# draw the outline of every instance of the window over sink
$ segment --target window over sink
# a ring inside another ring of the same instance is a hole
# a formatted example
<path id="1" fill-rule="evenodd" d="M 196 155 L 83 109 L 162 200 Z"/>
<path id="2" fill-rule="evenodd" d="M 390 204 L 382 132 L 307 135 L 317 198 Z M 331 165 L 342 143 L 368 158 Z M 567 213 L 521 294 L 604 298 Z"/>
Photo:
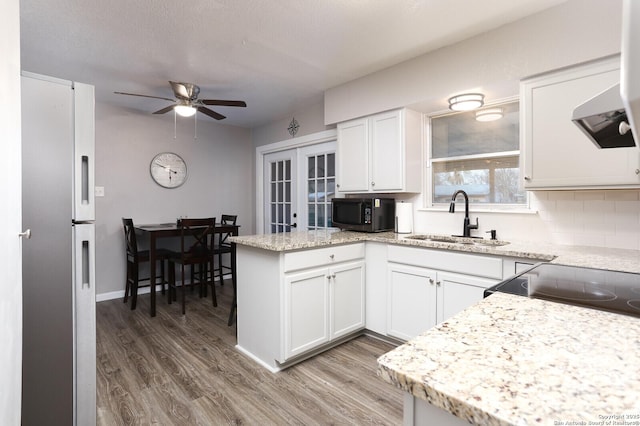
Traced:
<path id="1" fill-rule="evenodd" d="M 467 193 L 471 203 L 491 209 L 510 209 L 527 207 L 527 193 L 519 184 L 520 180 L 519 107 L 519 101 L 512 99 L 506 102 L 490 105 L 478 110 L 443 114 L 429 117 L 428 148 L 429 182 L 431 206 L 448 205 L 454 192 L 461 189 Z M 501 108 L 503 117 L 492 121 L 476 121 L 476 112 L 490 108 Z"/>

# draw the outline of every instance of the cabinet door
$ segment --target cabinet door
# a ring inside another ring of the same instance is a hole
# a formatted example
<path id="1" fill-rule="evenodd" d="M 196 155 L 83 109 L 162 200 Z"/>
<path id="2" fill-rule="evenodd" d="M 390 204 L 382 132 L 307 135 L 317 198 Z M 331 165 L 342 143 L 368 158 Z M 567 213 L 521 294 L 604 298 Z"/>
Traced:
<path id="1" fill-rule="evenodd" d="M 457 274 L 441 272 L 438 272 L 436 283 L 438 295 L 437 312 L 437 323 L 444 321 L 481 300 L 484 296 L 484 290 L 500 281 L 492 280 Z"/>
<path id="2" fill-rule="evenodd" d="M 370 118 L 371 134 L 370 141 L 371 168 L 370 166 L 371 188 L 374 191 L 402 191 L 404 188 L 404 172 L 405 168 L 404 159 L 405 158 L 404 151 L 403 118 L 402 111 L 391 111 L 391 112 L 375 115 Z"/>
<path id="3" fill-rule="evenodd" d="M 285 358 L 288 359 L 329 341 L 329 311 L 328 300 L 329 276 L 327 268 L 320 268 L 297 273 L 285 274 L 284 303 L 284 321 L 283 328 L 284 332 Z"/>
<path id="4" fill-rule="evenodd" d="M 590 63 L 524 80 L 521 86 L 521 105 L 522 137 L 524 156 L 524 187 L 528 189 L 558 189 L 611 187 L 640 185 L 640 176 L 636 172 L 640 167 L 640 155 L 637 148 L 598 149 L 595 145 L 571 120 L 574 108 L 587 100 L 618 82 L 620 77 L 619 64 L 619 57 L 616 57 Z"/>
<path id="5" fill-rule="evenodd" d="M 404 340 L 408 340 L 427 330 L 436 324 L 436 297 L 435 282 L 436 274 L 433 270 L 392 263 L 388 263 L 388 289 L 387 334 Z"/>
<path id="6" fill-rule="evenodd" d="M 329 271 L 331 279 L 330 281 L 331 313 L 331 339 L 337 338 L 357 330 L 363 329 L 365 325 L 364 287 L 365 283 L 365 265 L 364 261 L 358 261 L 341 265 L 337 267 L 332 267 Z"/>
<path id="7" fill-rule="evenodd" d="M 365 192 L 369 190 L 369 122 L 367 118 L 360 119 L 338 124 L 337 143 L 337 179 L 338 191 L 343 192 Z"/>

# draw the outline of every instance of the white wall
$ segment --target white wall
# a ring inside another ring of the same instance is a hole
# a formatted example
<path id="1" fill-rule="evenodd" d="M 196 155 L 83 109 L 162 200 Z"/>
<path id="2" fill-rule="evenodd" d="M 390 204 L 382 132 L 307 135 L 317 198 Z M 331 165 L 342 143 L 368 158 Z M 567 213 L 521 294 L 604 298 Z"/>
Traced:
<path id="1" fill-rule="evenodd" d="M 428 113 L 447 109 L 446 99 L 453 94 L 474 90 L 485 93 L 488 101 L 518 95 L 519 80 L 530 75 L 620 52 L 621 0 L 573 0 L 559 6 L 454 45 L 450 46 L 328 90 L 325 94 L 325 123 L 332 123 L 398 107 L 409 106 Z M 471 212 L 472 221 L 479 217 L 480 226 L 477 235 L 492 229 L 498 230 L 498 238 L 553 242 L 559 244 L 584 245 L 619 248 L 640 249 L 640 190 L 604 191 L 539 191 L 530 193 L 532 210 L 537 214 Z M 461 233 L 463 214 L 424 209 L 424 190 L 422 195 L 397 197 L 414 203 L 414 231 L 420 233 Z"/>
<path id="2" fill-rule="evenodd" d="M 157 116 L 112 107 L 96 103 L 96 185 L 105 187 L 105 198 L 96 197 L 96 211 L 97 263 L 96 268 L 97 294 L 124 292 L 125 275 L 124 240 L 121 217 L 132 217 L 135 224 L 171 222 L 180 216 L 197 217 L 220 217 L 221 213 L 237 214 L 241 234 L 253 234 L 253 195 L 250 191 L 253 166 L 250 130 L 217 123 L 203 116 L 198 118 L 197 133 L 198 138 L 194 139 L 194 118 L 182 118 L 178 120 L 177 139 L 174 139 L 174 120 L 172 114 Z M 157 154 L 166 151 L 176 152 L 187 162 L 188 178 L 184 185 L 175 189 L 164 189 L 152 181 L 149 171 L 150 160 Z"/>
<path id="3" fill-rule="evenodd" d="M 0 50 L 2 57 L 0 64 L 0 97 L 3 101 L 0 105 L 0 135 L 3 164 L 3 178 L 0 187 L 0 197 L 4 204 L 1 216 L 3 225 L 0 235 L 0 256 L 3 260 L 0 276 L 0 339 L 2 346 L 0 353 L 0 425 L 20 425 L 21 415 L 22 339 L 22 284 L 21 241 L 17 235 L 22 231 L 21 208 L 21 141 L 20 92 L 20 57 L 19 0 L 8 0 L 2 2 L 0 17 Z"/>
<path id="4" fill-rule="evenodd" d="M 447 109 L 447 98 L 455 94 L 472 91 L 485 93 L 487 101 L 518 95 L 518 81 L 526 76 L 620 52 L 621 0 L 572 0 L 553 8 L 462 42 L 438 50 L 325 91 L 325 123 L 334 123 L 369 114 L 399 107 L 419 104 L 423 113 Z"/>

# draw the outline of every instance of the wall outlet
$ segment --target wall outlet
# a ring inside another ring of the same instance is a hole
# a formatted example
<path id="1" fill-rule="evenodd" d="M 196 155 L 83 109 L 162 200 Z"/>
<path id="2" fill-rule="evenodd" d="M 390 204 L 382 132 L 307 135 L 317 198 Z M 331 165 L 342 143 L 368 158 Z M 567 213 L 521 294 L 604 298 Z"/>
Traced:
<path id="1" fill-rule="evenodd" d="M 95 189 L 95 196 L 98 197 L 103 197 L 105 196 L 105 192 L 104 187 L 100 186 L 96 186 Z"/>

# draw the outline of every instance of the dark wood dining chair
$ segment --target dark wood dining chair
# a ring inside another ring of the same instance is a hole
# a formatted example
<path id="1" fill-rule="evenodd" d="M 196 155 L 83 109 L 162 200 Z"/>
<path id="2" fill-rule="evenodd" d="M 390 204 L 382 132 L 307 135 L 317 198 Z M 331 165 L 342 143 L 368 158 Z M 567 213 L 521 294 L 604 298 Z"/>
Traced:
<path id="1" fill-rule="evenodd" d="M 234 271 L 230 264 L 223 264 L 223 255 L 232 253 L 231 242 L 227 239 L 233 234 L 229 232 L 220 233 L 222 232 L 216 232 L 214 236 L 215 240 L 214 245 L 214 253 L 218 259 L 218 265 L 215 269 L 215 278 L 220 278 L 220 285 L 224 285 L 224 277 L 225 271 L 231 272 L 233 278 Z M 236 225 L 237 215 L 232 215 L 222 214 L 220 223 L 226 225 Z"/>
<path id="2" fill-rule="evenodd" d="M 192 279 L 188 284 L 193 287 L 197 283 L 200 287 L 200 296 L 206 295 L 206 286 L 211 284 L 213 306 L 217 307 L 217 300 L 213 281 L 213 273 L 209 274 L 214 269 L 214 253 L 212 247 L 213 236 L 215 225 L 215 218 L 189 219 L 180 220 L 180 252 L 175 256 L 169 259 L 169 282 L 168 301 L 169 305 L 176 298 L 178 285 L 176 281 L 176 268 L 178 263 L 181 268 L 181 292 L 182 314 L 185 315 L 185 290 L 186 284 L 185 266 L 190 266 Z M 196 266 L 200 267 L 198 273 L 194 275 L 193 271 Z"/>
<path id="3" fill-rule="evenodd" d="M 126 280 L 125 293 L 123 302 L 127 303 L 130 295 L 131 297 L 131 310 L 136 309 L 138 290 L 141 287 L 146 287 L 150 286 L 150 277 L 140 278 L 140 266 L 144 263 L 148 263 L 150 259 L 148 250 L 139 250 L 134 224 L 132 218 L 122 218 L 126 247 Z M 162 294 L 165 294 L 165 262 L 171 255 L 170 250 L 160 249 L 156 249 L 156 262 L 160 262 L 161 269 L 160 278 L 160 282 L 155 284 L 161 284 L 161 288 Z M 156 265 L 149 265 L 149 267 L 156 267 Z M 147 282 L 141 286 L 140 282 Z"/>

